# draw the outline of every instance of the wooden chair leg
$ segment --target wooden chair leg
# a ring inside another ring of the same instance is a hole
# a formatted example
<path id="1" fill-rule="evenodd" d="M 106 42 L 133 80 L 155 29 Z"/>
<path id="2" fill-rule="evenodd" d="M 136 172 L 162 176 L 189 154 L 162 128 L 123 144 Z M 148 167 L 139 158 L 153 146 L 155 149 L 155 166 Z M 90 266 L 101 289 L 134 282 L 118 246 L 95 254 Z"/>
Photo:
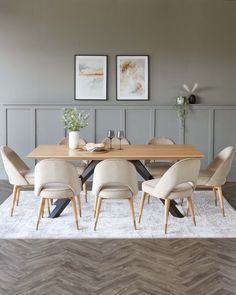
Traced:
<path id="1" fill-rule="evenodd" d="M 78 194 L 77 199 L 78 204 L 79 216 L 82 217 L 81 207 L 81 203 L 80 194 Z"/>
<path id="2" fill-rule="evenodd" d="M 213 187 L 213 195 L 215 206 L 217 206 L 217 188 Z"/>
<path id="3" fill-rule="evenodd" d="M 219 200 L 220 206 L 222 213 L 223 217 L 225 217 L 224 207 L 223 198 L 222 187 L 221 186 L 217 188 L 219 195 Z"/>
<path id="4" fill-rule="evenodd" d="M 50 201 L 51 200 L 47 199 L 48 213 L 50 216 Z"/>
<path id="5" fill-rule="evenodd" d="M 96 216 L 94 224 L 94 231 L 96 231 L 96 228 L 99 216 L 101 206 L 102 202 L 102 198 L 100 197 L 98 197 L 98 202 L 96 210 Z"/>
<path id="6" fill-rule="evenodd" d="M 150 202 L 150 195 L 148 195 L 148 205 Z"/>
<path id="7" fill-rule="evenodd" d="M 46 200 L 44 197 L 45 202 L 44 200 L 42 207 L 41 217 L 44 218 L 44 213 Z"/>
<path id="8" fill-rule="evenodd" d="M 13 216 L 14 208 L 16 203 L 17 197 L 18 186 L 15 185 L 13 188 L 13 196 L 12 205 L 11 212 L 11 216 Z"/>
<path id="9" fill-rule="evenodd" d="M 170 202 L 172 200 L 168 199 L 165 199 L 165 234 L 167 234 L 168 219 L 169 214 Z"/>
<path id="10" fill-rule="evenodd" d="M 41 198 L 40 202 L 40 206 L 39 210 L 37 223 L 36 228 L 36 230 L 38 230 L 40 219 L 43 214 L 44 207 L 45 203 L 45 199 L 43 198 Z"/>
<path id="11" fill-rule="evenodd" d="M 96 213 L 98 202 L 98 198 L 100 197 L 96 196 L 95 199 L 94 212 L 94 218 L 96 217 Z"/>
<path id="12" fill-rule="evenodd" d="M 83 185 L 83 190 L 85 194 L 85 201 L 87 204 L 87 184 L 86 181 Z"/>
<path id="13" fill-rule="evenodd" d="M 77 230 L 79 230 L 78 217 L 76 206 L 75 197 L 72 197 L 71 200 L 73 210 L 76 224 Z"/>
<path id="14" fill-rule="evenodd" d="M 128 200 L 130 205 L 131 213 L 131 215 L 133 219 L 134 228 L 136 231 L 136 223 L 134 209 L 133 201 L 133 197 L 130 197 Z"/>
<path id="15" fill-rule="evenodd" d="M 21 187 L 19 186 L 18 185 L 17 196 L 16 206 L 19 206 L 19 202 Z"/>
<path id="16" fill-rule="evenodd" d="M 138 222 L 140 223 L 141 221 L 142 214 L 144 206 L 145 201 L 147 194 L 146 192 L 142 192 L 142 196 L 140 206 L 139 214 L 139 218 Z"/>
<path id="17" fill-rule="evenodd" d="M 192 197 L 191 196 L 187 198 L 188 205 L 190 212 L 191 213 L 193 222 L 196 227 L 195 213 L 194 212 L 192 201 Z"/>

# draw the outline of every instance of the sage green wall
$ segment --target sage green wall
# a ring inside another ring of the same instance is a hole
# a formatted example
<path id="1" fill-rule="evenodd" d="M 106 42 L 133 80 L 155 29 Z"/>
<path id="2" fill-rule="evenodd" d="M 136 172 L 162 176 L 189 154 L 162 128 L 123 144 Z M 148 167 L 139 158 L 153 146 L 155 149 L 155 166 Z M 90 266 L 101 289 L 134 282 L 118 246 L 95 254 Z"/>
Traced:
<path id="1" fill-rule="evenodd" d="M 73 57 L 74 53 L 109 54 L 109 100 L 98 104 L 124 104 L 124 102 L 116 102 L 115 79 L 115 55 L 120 54 L 150 54 L 150 101 L 138 104 L 152 104 L 165 105 L 172 104 L 177 95 L 182 94 L 181 87 L 182 83 L 192 84 L 197 81 L 201 87 L 199 94 L 202 103 L 209 104 L 236 104 L 235 90 L 236 68 L 236 1 L 218 0 L 97 0 L 0 0 L 0 102 L 15 103 L 73 103 L 73 88 L 74 84 Z M 137 104 L 137 102 L 130 102 L 126 104 Z"/>

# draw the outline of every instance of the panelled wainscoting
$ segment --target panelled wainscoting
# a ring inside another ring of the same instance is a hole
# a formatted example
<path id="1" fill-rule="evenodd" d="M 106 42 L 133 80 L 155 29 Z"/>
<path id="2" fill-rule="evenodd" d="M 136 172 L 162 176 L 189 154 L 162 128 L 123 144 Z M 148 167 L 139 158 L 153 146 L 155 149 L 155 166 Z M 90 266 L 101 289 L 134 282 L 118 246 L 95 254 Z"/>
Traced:
<path id="1" fill-rule="evenodd" d="M 234 128 L 236 125 L 236 106 L 220 106 L 192 105 L 183 128 L 177 117 L 176 111 L 173 106 L 140 106 L 126 106 L 96 105 L 92 106 L 82 105 L 79 109 L 89 114 L 89 126 L 81 131 L 81 136 L 85 138 L 88 142 L 100 142 L 106 135 L 108 129 L 121 130 L 125 130 L 127 138 L 133 143 L 146 143 L 152 136 L 166 136 L 171 138 L 177 143 L 191 143 L 206 155 L 201 164 L 205 167 L 221 149 L 228 145 L 232 145 L 236 146 L 236 136 L 234 136 Z M 24 158 L 36 146 L 40 144 L 55 144 L 66 135 L 62 120 L 63 109 L 66 107 L 72 107 L 76 104 L 67 105 L 61 104 L 0 104 L 0 144 L 6 144 L 14 149 Z M 235 158 L 229 180 L 236 180 L 236 160 Z M 0 178 L 6 178 L 2 163 L 0 162 Z M 32 167 L 34 161 L 27 158 L 26 162 Z"/>

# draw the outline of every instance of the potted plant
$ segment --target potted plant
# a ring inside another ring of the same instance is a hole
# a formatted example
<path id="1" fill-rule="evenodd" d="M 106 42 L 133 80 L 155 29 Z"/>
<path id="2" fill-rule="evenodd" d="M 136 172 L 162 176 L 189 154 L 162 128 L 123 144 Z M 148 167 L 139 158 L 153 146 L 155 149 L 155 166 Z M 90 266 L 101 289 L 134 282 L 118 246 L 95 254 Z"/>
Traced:
<path id="1" fill-rule="evenodd" d="M 79 134 L 80 130 L 88 125 L 87 118 L 88 120 L 88 115 L 83 112 L 79 113 L 77 109 L 75 108 L 66 108 L 64 111 L 63 118 L 65 129 L 67 129 L 69 133 L 69 148 L 73 149 L 77 149 L 79 146 Z"/>
<path id="2" fill-rule="evenodd" d="M 182 126 L 184 126 L 184 122 L 186 117 L 188 113 L 189 107 L 189 103 L 187 98 L 183 96 L 180 96 L 176 98 L 176 102 L 175 106 L 177 113 L 179 119 L 181 120 Z"/>

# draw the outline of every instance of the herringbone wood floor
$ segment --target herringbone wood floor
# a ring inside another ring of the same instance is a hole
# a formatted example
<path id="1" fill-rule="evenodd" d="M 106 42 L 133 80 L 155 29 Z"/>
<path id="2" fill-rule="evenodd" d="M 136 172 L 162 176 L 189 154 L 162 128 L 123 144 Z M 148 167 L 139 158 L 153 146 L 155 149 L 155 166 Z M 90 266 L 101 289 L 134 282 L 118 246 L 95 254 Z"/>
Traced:
<path id="1" fill-rule="evenodd" d="M 236 294 L 236 239 L 175 239 L 171 240 L 163 239 L 144 239 L 140 240 L 0 240 L 0 295 L 62 294 L 67 295 L 71 294 L 88 295 L 158 295 L 166 294 L 183 295 L 188 294 L 195 295 L 221 295 Z M 225 186 L 225 195 L 230 202 L 236 204 L 233 200 L 236 184 L 232 183 Z M 4 182 L 0 182 L 1 201 L 6 198 L 11 187 Z"/>

